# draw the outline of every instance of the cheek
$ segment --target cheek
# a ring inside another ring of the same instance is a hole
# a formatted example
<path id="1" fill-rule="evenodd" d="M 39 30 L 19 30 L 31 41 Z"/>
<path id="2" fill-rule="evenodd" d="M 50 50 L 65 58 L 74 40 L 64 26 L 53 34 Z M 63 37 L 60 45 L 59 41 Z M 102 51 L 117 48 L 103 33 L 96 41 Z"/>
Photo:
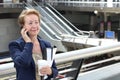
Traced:
<path id="1" fill-rule="evenodd" d="M 23 27 L 29 31 L 30 30 L 30 26 L 26 26 L 26 25 Z"/>
<path id="2" fill-rule="evenodd" d="M 25 28 L 29 31 L 30 31 L 30 27 Z"/>
<path id="3" fill-rule="evenodd" d="M 38 28 L 40 31 L 40 26 Z"/>
<path id="4" fill-rule="evenodd" d="M 40 25 L 38 25 L 37 28 L 38 29 L 40 30 Z"/>

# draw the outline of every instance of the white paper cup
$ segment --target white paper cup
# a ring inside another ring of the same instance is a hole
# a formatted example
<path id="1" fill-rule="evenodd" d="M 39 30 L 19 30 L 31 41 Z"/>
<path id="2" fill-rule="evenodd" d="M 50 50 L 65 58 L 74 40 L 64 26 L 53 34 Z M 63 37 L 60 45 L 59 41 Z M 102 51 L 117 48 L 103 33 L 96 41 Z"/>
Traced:
<path id="1" fill-rule="evenodd" d="M 38 73 L 40 76 L 44 76 L 40 73 L 40 69 L 43 67 L 48 65 L 48 62 L 45 60 L 38 60 Z"/>

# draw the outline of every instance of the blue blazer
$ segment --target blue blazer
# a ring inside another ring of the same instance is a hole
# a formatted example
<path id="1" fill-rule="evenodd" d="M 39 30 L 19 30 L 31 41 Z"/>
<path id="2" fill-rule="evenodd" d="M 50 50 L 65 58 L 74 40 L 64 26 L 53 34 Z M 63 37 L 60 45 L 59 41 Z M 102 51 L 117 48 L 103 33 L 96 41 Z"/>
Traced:
<path id="1" fill-rule="evenodd" d="M 32 57 L 32 53 L 33 43 L 30 42 L 26 43 L 25 42 L 21 36 L 20 38 L 16 40 L 9 43 L 9 48 L 10 54 L 12 58 L 14 63 L 14 67 L 16 68 L 16 76 L 17 80 L 36 80 L 35 75 L 36 75 L 35 70 L 35 65 L 34 61 Z M 44 52 L 47 47 L 51 47 L 50 43 L 41 39 L 40 38 L 39 36 L 38 39 L 40 43 L 43 57 L 44 60 L 46 57 L 46 56 L 45 52 Z M 49 77 L 45 80 L 51 80 L 49 79 L 54 78 L 58 75 L 58 71 L 54 60 L 51 68 L 52 70 L 52 74 L 47 76 Z"/>

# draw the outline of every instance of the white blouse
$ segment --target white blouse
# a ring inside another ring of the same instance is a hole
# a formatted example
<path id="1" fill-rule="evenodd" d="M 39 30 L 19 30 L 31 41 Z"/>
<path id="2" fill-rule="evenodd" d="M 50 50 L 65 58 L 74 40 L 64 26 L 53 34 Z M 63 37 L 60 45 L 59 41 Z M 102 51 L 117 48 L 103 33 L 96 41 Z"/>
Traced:
<path id="1" fill-rule="evenodd" d="M 39 76 L 38 74 L 38 66 L 37 62 L 38 60 L 42 60 L 42 53 L 33 53 L 32 56 L 34 60 L 35 64 L 36 74 L 36 80 L 41 80 L 40 74 Z"/>

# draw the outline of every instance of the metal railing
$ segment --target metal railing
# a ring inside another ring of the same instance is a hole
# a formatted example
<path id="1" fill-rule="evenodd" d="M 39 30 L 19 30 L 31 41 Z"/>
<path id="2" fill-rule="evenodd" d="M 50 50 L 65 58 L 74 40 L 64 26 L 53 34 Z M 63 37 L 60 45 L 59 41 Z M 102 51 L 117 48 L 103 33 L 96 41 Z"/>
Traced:
<path id="1" fill-rule="evenodd" d="M 76 62 L 79 63 L 80 61 L 80 60 L 91 57 L 104 54 L 108 53 L 106 54 L 116 51 L 120 51 L 120 42 L 117 43 L 104 46 L 100 46 L 96 47 L 87 48 L 79 50 L 71 51 L 63 53 L 57 54 L 56 53 L 55 58 L 57 65 L 59 65 L 63 64 L 64 65 L 66 63 L 72 62 Z M 11 63 L 1 64 L 0 68 L 0 72 L 1 70 L 2 72 L 13 68 L 14 67 L 14 63 L 12 61 Z M 66 75 L 69 75 L 65 77 L 69 77 L 72 76 L 72 78 L 74 73 L 71 73 L 71 72 Z M 77 73 L 76 71 L 77 76 L 74 77 L 77 78 L 79 72 L 80 70 L 78 69 L 80 69 L 78 66 Z M 73 68 L 71 66 L 71 70 L 72 68 L 73 70 L 77 68 L 74 68 L 74 66 L 72 64 Z M 115 60 L 119 58 L 117 57 L 113 59 L 115 59 Z M 10 58 L 9 60 L 11 60 Z M 77 67 L 76 65 L 75 67 Z M 1 73 L 0 75 L 1 77 Z M 83 65 L 79 64 L 82 65 L 80 67 Z"/>
<path id="2" fill-rule="evenodd" d="M 24 7 L 23 3 L 0 3 L 0 8 L 23 8 Z"/>
<path id="3" fill-rule="evenodd" d="M 118 43 L 106 45 L 105 47 L 105 45 L 103 46 L 94 47 L 82 49 L 78 50 L 72 51 L 67 52 L 58 54 L 55 55 L 55 59 L 57 64 L 61 64 L 67 62 L 73 61 L 78 59 L 82 59 L 91 57 L 104 54 L 116 51 L 120 51 L 120 42 L 118 42 Z M 3 69 L 1 65 L 0 67 L 0 70 L 4 70 L 4 67 Z M 9 68 L 11 66 L 5 66 Z M 13 64 L 12 62 L 11 64 Z M 2 65 L 4 65 L 3 63 Z M 12 66 L 13 68 L 13 65 Z"/>
<path id="4" fill-rule="evenodd" d="M 82 7 L 101 7 L 99 8 L 104 7 L 112 7 L 116 8 L 120 7 L 120 2 L 113 1 L 111 2 L 110 0 L 106 1 L 86 1 L 82 0 L 84 1 L 78 0 L 56 0 L 52 1 L 53 0 L 47 2 L 50 3 L 52 5 L 62 5 L 69 6 Z"/>
<path id="5" fill-rule="evenodd" d="M 92 1 L 86 0 L 88 1 L 82 0 L 49 0 L 47 1 L 46 2 L 46 3 L 50 3 L 52 5 L 63 5 L 70 6 L 74 6 L 78 7 L 76 6 L 83 7 L 101 7 L 99 8 L 104 7 L 112 7 L 116 8 L 120 7 L 120 1 L 109 1 L 111 0 L 106 1 L 100 0 L 102 1 Z M 7 8 L 11 8 L 9 7 L 13 8 L 17 8 L 15 7 L 19 8 L 23 7 L 23 3 L 0 3 L 0 7 Z M 29 1 L 28 3 L 30 3 Z"/>
<path id="6" fill-rule="evenodd" d="M 56 59 L 57 64 L 61 64 L 65 62 L 73 61 L 79 59 L 89 58 L 90 57 L 104 54 L 116 51 L 120 51 L 120 42 L 114 44 L 112 44 L 101 46 L 88 48 L 77 50 L 63 53 L 59 54 L 58 53 L 55 57 L 55 61 Z"/>

